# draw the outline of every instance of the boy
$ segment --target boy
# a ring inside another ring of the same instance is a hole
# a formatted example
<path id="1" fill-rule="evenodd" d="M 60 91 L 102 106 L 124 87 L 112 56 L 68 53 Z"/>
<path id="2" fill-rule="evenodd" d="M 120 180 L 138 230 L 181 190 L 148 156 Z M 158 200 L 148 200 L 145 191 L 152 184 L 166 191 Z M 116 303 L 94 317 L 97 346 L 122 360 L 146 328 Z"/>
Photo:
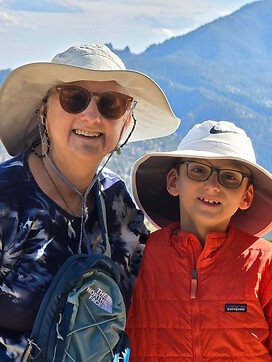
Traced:
<path id="1" fill-rule="evenodd" d="M 135 163 L 132 173 L 133 192 L 136 201 L 151 222 L 162 229 L 151 234 L 148 240 L 136 285 L 128 318 L 127 331 L 131 339 L 131 360 L 146 362 L 170 361 L 241 362 L 272 361 L 272 244 L 259 237 L 272 228 L 272 175 L 256 163 L 251 141 L 243 131 L 230 122 L 206 121 L 193 127 L 180 143 L 177 151 L 147 154 Z"/>

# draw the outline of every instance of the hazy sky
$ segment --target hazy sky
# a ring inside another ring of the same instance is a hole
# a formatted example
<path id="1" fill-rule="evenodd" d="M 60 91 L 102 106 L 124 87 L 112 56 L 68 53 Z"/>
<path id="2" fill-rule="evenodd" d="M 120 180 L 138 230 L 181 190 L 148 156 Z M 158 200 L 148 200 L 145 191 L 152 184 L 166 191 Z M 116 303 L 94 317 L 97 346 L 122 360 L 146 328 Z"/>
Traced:
<path id="1" fill-rule="evenodd" d="M 92 43 L 111 43 L 115 49 L 122 49 L 128 45 L 133 54 L 143 52 L 149 45 L 162 42 L 172 37 L 184 34 L 220 17 L 230 14 L 246 4 L 254 2 L 249 0 L 0 0 L 0 44 L 1 48 L 0 63 L 0 69 L 11 68 L 13 69 L 23 64 L 39 61 L 51 61 L 54 55 L 75 44 Z"/>

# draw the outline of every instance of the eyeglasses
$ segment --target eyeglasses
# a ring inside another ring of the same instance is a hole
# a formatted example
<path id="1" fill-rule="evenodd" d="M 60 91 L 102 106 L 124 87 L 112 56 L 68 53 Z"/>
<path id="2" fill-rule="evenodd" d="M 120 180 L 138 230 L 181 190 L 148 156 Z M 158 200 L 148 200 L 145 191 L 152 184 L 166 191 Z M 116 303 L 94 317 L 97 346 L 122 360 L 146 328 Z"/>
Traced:
<path id="1" fill-rule="evenodd" d="M 219 184 L 227 188 L 237 189 L 241 185 L 244 178 L 251 180 L 251 176 L 247 174 L 240 171 L 229 169 L 219 169 L 203 163 L 191 161 L 185 161 L 180 164 L 186 164 L 186 173 L 188 178 L 192 180 L 199 181 L 207 181 L 214 171 L 217 175 Z"/>
<path id="2" fill-rule="evenodd" d="M 85 110 L 88 106 L 93 96 L 97 96 L 97 107 L 99 111 L 102 116 L 108 119 L 114 120 L 118 119 L 123 116 L 128 108 L 132 104 L 133 98 L 127 95 L 121 93 L 115 92 L 103 92 L 105 93 L 90 92 L 82 87 L 71 85 L 60 85 L 55 88 L 59 95 L 59 99 L 62 109 L 68 113 L 72 114 L 76 114 L 81 112 Z"/>

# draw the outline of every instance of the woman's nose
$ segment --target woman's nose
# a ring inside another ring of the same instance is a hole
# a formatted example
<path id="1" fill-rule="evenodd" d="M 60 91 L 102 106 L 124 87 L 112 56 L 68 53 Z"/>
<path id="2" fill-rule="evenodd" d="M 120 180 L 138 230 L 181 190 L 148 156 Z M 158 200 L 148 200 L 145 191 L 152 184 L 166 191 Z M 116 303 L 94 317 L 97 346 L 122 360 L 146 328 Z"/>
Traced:
<path id="1" fill-rule="evenodd" d="M 87 120 L 91 122 L 100 122 L 102 117 L 98 109 L 97 104 L 97 98 L 96 96 L 92 96 L 92 98 L 90 101 L 90 102 L 87 107 L 82 113 L 86 119 Z"/>

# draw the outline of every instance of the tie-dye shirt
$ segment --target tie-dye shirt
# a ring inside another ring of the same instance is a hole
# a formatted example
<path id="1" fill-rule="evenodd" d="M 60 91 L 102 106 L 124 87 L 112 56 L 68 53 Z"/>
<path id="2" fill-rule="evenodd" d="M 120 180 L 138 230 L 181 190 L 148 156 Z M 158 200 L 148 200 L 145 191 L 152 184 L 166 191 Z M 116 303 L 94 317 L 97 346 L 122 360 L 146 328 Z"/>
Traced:
<path id="1" fill-rule="evenodd" d="M 25 347 L 39 307 L 45 292 L 57 271 L 67 258 L 71 255 L 78 252 L 81 229 L 81 218 L 70 215 L 44 193 L 39 187 L 30 171 L 28 164 L 29 151 L 6 161 L 0 165 L 0 361 L 4 361 L 7 355 L 7 361 L 19 361 Z M 119 176 L 105 168 L 99 178 L 106 205 L 107 225 L 112 257 L 119 267 L 121 275 L 121 289 L 128 306 L 131 294 L 138 272 L 143 250 L 143 245 L 147 232 L 143 222 L 143 213 L 136 209 L 124 183 Z M 82 245 L 82 252 L 87 252 L 87 243 L 94 253 L 104 253 L 104 243 L 101 236 L 96 206 L 85 223 L 84 238 Z"/>

